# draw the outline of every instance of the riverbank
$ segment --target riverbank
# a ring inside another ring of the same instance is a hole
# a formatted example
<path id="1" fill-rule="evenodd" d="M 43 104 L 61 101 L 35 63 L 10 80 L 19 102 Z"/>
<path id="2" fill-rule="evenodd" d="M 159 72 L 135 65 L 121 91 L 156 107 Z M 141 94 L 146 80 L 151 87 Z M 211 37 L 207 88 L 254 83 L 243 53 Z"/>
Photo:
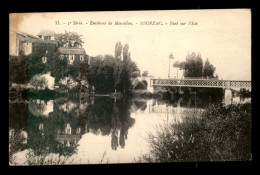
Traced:
<path id="1" fill-rule="evenodd" d="M 138 161 L 139 163 L 150 162 L 179 162 L 190 161 L 188 162 L 197 161 L 247 161 L 252 159 L 251 142 L 251 103 L 247 103 L 245 104 L 235 104 L 226 107 L 222 105 L 213 105 L 208 107 L 200 117 L 195 117 L 196 113 L 189 115 L 184 114 L 182 123 L 174 123 L 170 124 L 169 128 L 165 125 L 160 126 L 155 135 L 150 133 L 149 136 L 149 142 L 151 149 L 149 153 L 141 156 Z"/>

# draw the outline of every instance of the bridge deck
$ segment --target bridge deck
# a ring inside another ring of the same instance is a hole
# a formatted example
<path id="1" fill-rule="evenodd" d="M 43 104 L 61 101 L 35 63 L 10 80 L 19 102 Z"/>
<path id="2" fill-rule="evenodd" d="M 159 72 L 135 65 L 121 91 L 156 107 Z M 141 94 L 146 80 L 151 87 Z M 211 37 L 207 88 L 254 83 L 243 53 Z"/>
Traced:
<path id="1" fill-rule="evenodd" d="M 177 86 L 196 87 L 204 87 L 223 88 L 251 88 L 251 81 L 244 81 L 230 80 L 226 80 L 208 79 L 151 79 L 151 86 Z"/>

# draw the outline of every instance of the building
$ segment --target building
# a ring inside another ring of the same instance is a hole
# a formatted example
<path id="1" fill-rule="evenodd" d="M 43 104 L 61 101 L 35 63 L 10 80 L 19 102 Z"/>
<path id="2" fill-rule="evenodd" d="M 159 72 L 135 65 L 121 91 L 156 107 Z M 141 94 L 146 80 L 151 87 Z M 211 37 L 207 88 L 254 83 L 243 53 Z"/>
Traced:
<path id="1" fill-rule="evenodd" d="M 70 65 L 71 63 L 71 65 L 77 62 L 79 62 L 88 61 L 88 57 L 85 52 L 84 48 L 65 47 L 62 47 L 58 48 L 58 50 L 60 59 L 68 59 Z"/>
<path id="2" fill-rule="evenodd" d="M 52 30 L 41 30 L 38 34 L 37 36 L 42 39 L 45 40 L 52 40 L 50 41 L 55 40 L 55 32 Z"/>
<path id="3" fill-rule="evenodd" d="M 54 37 L 54 32 L 48 31 L 43 30 L 36 36 L 22 32 L 16 32 L 10 31 L 10 51 L 9 55 L 12 56 L 17 56 L 28 55 L 36 51 L 38 46 L 41 45 L 46 45 L 50 44 L 56 46 L 57 46 L 57 42 Z"/>
<path id="4" fill-rule="evenodd" d="M 14 32 L 10 31 L 10 56 L 15 56 L 30 55 L 31 53 L 38 52 L 40 49 L 40 53 L 43 47 L 46 48 L 45 53 L 49 53 L 57 51 L 58 44 L 56 39 L 55 36 L 55 32 L 52 30 L 41 30 L 38 34 L 37 36 L 36 36 L 22 32 Z M 59 48 L 58 49 L 60 59 L 67 58 L 69 62 L 71 65 L 77 62 L 89 61 L 85 51 L 84 48 L 74 47 L 61 47 Z M 47 63 L 48 59 L 45 55 L 42 58 L 42 63 Z"/>
<path id="5" fill-rule="evenodd" d="M 22 32 L 18 32 L 10 31 L 9 34 L 9 55 L 12 56 L 29 55 L 32 51 L 32 44 L 35 40 L 36 41 L 42 40 L 39 37 L 29 34 Z"/>

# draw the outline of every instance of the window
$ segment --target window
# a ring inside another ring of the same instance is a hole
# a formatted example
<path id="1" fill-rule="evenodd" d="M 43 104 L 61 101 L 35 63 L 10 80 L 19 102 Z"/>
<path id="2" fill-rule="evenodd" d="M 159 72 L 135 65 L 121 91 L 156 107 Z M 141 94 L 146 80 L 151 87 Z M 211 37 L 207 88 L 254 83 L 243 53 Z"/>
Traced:
<path id="1" fill-rule="evenodd" d="M 64 57 L 63 53 L 62 55 L 61 53 L 60 58 L 63 59 Z"/>
<path id="2" fill-rule="evenodd" d="M 84 56 L 82 55 L 80 55 L 80 61 L 84 61 Z"/>
<path id="3" fill-rule="evenodd" d="M 74 59 L 75 55 L 69 55 L 70 60 L 73 61 L 74 61 Z"/>
<path id="4" fill-rule="evenodd" d="M 71 129 L 69 127 L 66 131 L 67 134 L 70 134 L 71 133 Z"/>
<path id="5" fill-rule="evenodd" d="M 71 134 L 71 128 L 70 124 L 66 124 L 65 134 Z"/>
<path id="6" fill-rule="evenodd" d="M 42 63 L 44 63 L 44 65 L 47 61 L 47 57 L 43 56 L 45 57 L 42 57 Z"/>

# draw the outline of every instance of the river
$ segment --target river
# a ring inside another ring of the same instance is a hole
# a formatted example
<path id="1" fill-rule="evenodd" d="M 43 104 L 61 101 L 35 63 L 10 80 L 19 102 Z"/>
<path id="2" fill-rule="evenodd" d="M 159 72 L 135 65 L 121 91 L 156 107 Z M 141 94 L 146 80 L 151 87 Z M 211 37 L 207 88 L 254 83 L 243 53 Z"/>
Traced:
<path id="1" fill-rule="evenodd" d="M 202 111 L 208 104 L 222 102 L 209 97 L 201 99 L 193 95 L 193 96 L 175 98 L 171 100 L 133 98 L 131 99 L 120 99 L 108 97 L 93 97 L 80 101 L 67 98 L 45 99 L 33 99 L 23 102 L 9 103 L 9 137 L 10 161 L 12 165 L 22 165 L 33 164 L 41 159 L 50 160 L 59 162 L 64 159 L 64 164 L 79 164 L 116 163 L 135 163 L 141 155 L 149 152 L 148 133 L 154 133 L 160 124 L 166 124 L 169 122 L 182 122 L 181 117 L 183 112 L 196 111 Z M 235 104 L 252 100 L 250 99 L 242 99 L 236 96 L 233 101 Z"/>

